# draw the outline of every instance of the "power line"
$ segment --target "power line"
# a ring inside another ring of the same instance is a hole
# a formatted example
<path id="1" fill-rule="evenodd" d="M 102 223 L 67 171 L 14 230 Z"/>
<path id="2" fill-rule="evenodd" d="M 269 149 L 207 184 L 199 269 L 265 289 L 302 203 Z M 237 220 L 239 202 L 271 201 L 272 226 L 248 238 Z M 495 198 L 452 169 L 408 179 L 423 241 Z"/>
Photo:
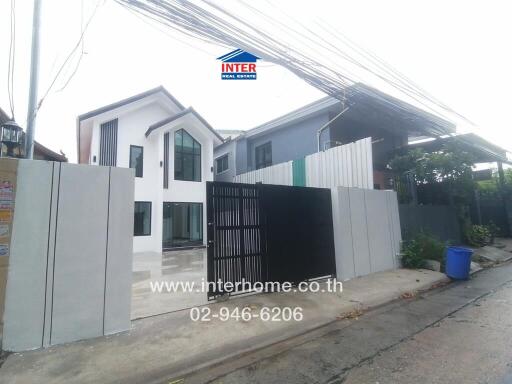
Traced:
<path id="1" fill-rule="evenodd" d="M 395 110 L 408 111 L 407 106 L 398 100 L 391 99 L 368 87 L 354 87 L 362 78 L 357 74 L 353 73 L 351 69 L 361 72 L 365 78 L 370 76 L 392 87 L 427 110 L 442 116 L 446 113 L 467 119 L 432 97 L 414 83 L 372 54 L 357 46 L 351 41 L 343 41 L 342 46 L 349 48 L 350 53 L 296 20 L 283 11 L 286 17 L 299 26 L 299 31 L 289 24 L 277 19 L 246 3 L 239 3 L 274 27 L 287 32 L 288 41 L 277 40 L 274 36 L 273 32 L 249 22 L 235 12 L 234 7 L 228 9 L 209 0 L 197 0 L 196 3 L 188 0 L 115 0 L 120 4 L 158 22 L 183 34 L 225 46 L 237 47 L 251 52 L 270 62 L 283 66 L 311 85 L 331 96 L 339 98 L 340 91 L 346 90 L 347 94 L 364 93 L 379 100 Z M 440 120 L 437 129 L 440 134 L 447 134 L 446 128 Z M 290 37 L 299 43 L 299 48 L 290 41 Z M 335 36 L 337 43 L 341 42 L 339 37 Z M 304 48 L 309 49 L 310 53 L 306 52 Z"/>
<path id="2" fill-rule="evenodd" d="M 14 119 L 14 85 L 15 53 L 15 49 L 16 43 L 15 39 L 16 31 L 16 21 L 15 0 L 11 0 L 10 13 L 10 33 L 9 54 L 8 65 L 7 86 L 8 96 L 11 113 L 11 118 Z"/>
<path id="3" fill-rule="evenodd" d="M 78 40 L 59 68 L 56 74 L 51 82 L 49 86 L 39 101 L 34 113 L 38 112 L 49 93 L 52 89 L 64 69 L 80 47 L 82 46 L 82 50 L 75 69 L 71 74 L 64 84 L 64 85 L 59 91 L 63 90 L 69 83 L 76 73 L 79 65 L 84 54 L 83 47 L 83 42 L 84 38 L 89 26 L 96 14 L 100 6 L 104 4 L 104 0 L 100 0 L 96 5 L 92 13 L 84 27 L 82 29 L 80 36 Z"/>

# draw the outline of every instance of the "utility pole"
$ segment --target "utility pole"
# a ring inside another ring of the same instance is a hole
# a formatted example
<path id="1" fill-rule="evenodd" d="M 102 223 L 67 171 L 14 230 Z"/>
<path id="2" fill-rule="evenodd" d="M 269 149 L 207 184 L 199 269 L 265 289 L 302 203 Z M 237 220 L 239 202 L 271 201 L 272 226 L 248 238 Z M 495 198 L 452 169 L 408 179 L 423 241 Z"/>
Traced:
<path id="1" fill-rule="evenodd" d="M 38 85 L 39 63 L 39 48 L 40 28 L 41 0 L 34 0 L 33 13 L 32 45 L 31 50 L 31 58 L 30 81 L 29 96 L 27 116 L 27 125 L 25 151 L 25 155 L 27 159 L 33 159 L 34 136 L 38 103 L 37 99 L 38 97 Z"/>

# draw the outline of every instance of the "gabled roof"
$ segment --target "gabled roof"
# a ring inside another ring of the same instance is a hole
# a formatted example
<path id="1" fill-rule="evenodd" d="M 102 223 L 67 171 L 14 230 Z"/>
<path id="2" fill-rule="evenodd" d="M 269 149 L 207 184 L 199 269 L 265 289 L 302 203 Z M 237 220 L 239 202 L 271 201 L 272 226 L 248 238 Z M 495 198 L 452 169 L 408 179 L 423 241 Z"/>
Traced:
<path id="1" fill-rule="evenodd" d="M 216 130 L 197 112 L 191 107 L 189 107 L 172 116 L 169 117 L 151 125 L 146 132 L 145 135 L 147 138 L 151 133 L 151 132 L 159 128 L 180 118 L 188 114 L 192 114 L 201 121 L 201 123 L 207 127 L 222 143 L 224 140 Z"/>
<path id="2" fill-rule="evenodd" d="M 160 92 L 167 97 L 182 110 L 186 108 L 173 96 L 162 86 L 157 87 L 141 93 L 119 101 L 97 109 L 85 113 L 78 116 L 78 122 L 82 121 L 101 114 L 109 111 L 140 100 L 152 95 Z"/>
<path id="3" fill-rule="evenodd" d="M 346 90 L 346 104 L 350 106 L 353 114 L 354 109 L 359 109 L 363 114 L 370 110 L 374 110 L 387 111 L 388 114 L 407 119 L 420 119 L 429 124 L 425 124 L 425 131 L 433 135 L 440 135 L 455 132 L 455 125 L 449 121 L 434 115 L 410 104 L 371 87 L 357 82 Z M 341 102 L 337 95 L 327 96 L 251 129 L 238 137 L 241 138 L 246 138 L 282 128 L 294 123 L 334 109 L 341 110 Z"/>
<path id="4" fill-rule="evenodd" d="M 262 59 L 248 52 L 244 51 L 240 49 L 237 49 L 217 58 L 217 60 L 220 60 L 224 62 L 255 62 L 259 59 Z"/>

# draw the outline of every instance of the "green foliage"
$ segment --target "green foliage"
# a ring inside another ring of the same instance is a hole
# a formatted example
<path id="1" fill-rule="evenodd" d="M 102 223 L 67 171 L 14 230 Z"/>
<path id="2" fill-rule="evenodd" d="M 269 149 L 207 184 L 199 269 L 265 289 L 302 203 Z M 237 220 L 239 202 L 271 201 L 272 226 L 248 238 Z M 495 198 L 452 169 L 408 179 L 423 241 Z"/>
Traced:
<path id="1" fill-rule="evenodd" d="M 488 227 L 483 225 L 467 225 L 465 229 L 464 233 L 467 243 L 472 246 L 480 247 L 490 243 L 491 239 L 491 233 Z"/>
<path id="2" fill-rule="evenodd" d="M 420 148 L 413 149 L 402 155 L 395 156 L 389 163 L 389 168 L 399 174 L 403 174 L 407 172 L 414 173 L 417 183 L 429 183 L 447 181 L 452 181 L 471 180 L 472 176 L 472 169 L 475 160 L 472 154 L 464 150 L 461 146 L 456 143 L 450 143 L 445 145 L 438 151 L 429 153 Z"/>
<path id="3" fill-rule="evenodd" d="M 434 237 L 425 232 L 420 232 L 415 235 L 413 239 L 403 243 L 402 258 L 402 267 L 414 269 L 419 268 L 424 268 L 428 259 L 432 260 L 436 260 L 442 263 L 444 259 L 445 248 L 445 244 Z"/>
<path id="4" fill-rule="evenodd" d="M 494 242 L 495 237 L 500 233 L 501 230 L 491 219 L 486 226 L 486 227 L 489 232 L 490 236 L 490 241 L 489 239 L 490 244 L 493 244 Z"/>
<path id="5" fill-rule="evenodd" d="M 475 160 L 474 156 L 458 143 L 455 142 L 444 144 L 440 150 L 433 152 L 426 152 L 420 148 L 416 148 L 408 151 L 404 154 L 395 156 L 387 166 L 399 176 L 406 174 L 413 175 L 416 184 L 439 183 L 446 183 L 448 187 L 450 199 L 456 204 L 468 204 L 473 197 L 474 183 L 472 179 L 472 170 Z"/>
<path id="6" fill-rule="evenodd" d="M 482 199 L 512 199 L 512 169 L 510 168 L 504 170 L 504 185 L 500 184 L 499 180 L 499 176 L 497 170 L 494 170 L 491 180 L 478 181 L 476 185 Z"/>

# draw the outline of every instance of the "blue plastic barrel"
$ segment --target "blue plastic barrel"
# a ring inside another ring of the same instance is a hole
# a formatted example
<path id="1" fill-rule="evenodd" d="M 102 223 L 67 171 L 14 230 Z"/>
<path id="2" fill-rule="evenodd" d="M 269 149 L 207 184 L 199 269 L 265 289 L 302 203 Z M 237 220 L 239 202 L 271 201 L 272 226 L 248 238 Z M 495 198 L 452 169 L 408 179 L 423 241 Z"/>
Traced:
<path id="1" fill-rule="evenodd" d="M 447 276 L 454 279 L 463 280 L 467 280 L 469 277 L 471 261 L 471 257 L 473 253 L 473 250 L 467 248 L 459 247 L 448 247 L 446 254 L 446 263 L 445 272 Z"/>

